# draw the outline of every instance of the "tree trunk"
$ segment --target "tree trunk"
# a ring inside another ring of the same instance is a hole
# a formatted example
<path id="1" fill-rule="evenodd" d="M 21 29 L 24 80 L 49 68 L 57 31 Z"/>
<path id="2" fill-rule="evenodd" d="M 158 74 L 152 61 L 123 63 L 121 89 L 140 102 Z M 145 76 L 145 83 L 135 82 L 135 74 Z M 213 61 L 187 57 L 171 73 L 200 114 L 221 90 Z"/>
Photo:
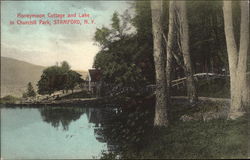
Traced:
<path id="1" fill-rule="evenodd" d="M 246 78 L 247 84 L 247 88 L 246 86 L 247 90 L 246 88 L 245 91 L 247 93 L 244 93 L 245 97 L 244 98 L 246 102 L 246 106 L 247 106 L 249 110 L 250 108 L 250 73 L 249 73 Z"/>
<path id="2" fill-rule="evenodd" d="M 240 44 L 239 51 L 237 51 L 237 45 L 235 40 L 234 33 L 232 13 L 232 1 L 224 1 L 223 12 L 224 16 L 224 20 L 225 32 L 229 64 L 230 78 L 231 103 L 229 114 L 229 119 L 235 119 L 241 116 L 244 112 L 244 108 L 249 102 L 249 98 L 247 92 L 247 79 L 246 75 L 247 69 L 247 59 L 249 44 L 249 5 L 247 1 L 240 1 L 241 11 L 241 15 L 240 38 Z"/>
<path id="3" fill-rule="evenodd" d="M 247 92 L 248 92 L 248 86 L 247 81 L 249 84 L 250 82 L 248 81 L 247 80 L 247 61 L 249 54 L 249 14 L 249 1 L 242 1 L 240 2 L 241 8 L 241 34 L 239 53 L 238 72 L 239 73 L 241 73 L 242 79 L 242 85 L 243 102 L 243 106 L 245 107 L 249 105 L 250 105 L 250 98 Z"/>
<path id="4" fill-rule="evenodd" d="M 154 125 L 157 126 L 168 126 L 167 105 L 166 84 L 165 67 L 164 57 L 162 45 L 162 41 L 163 37 L 162 36 L 163 32 L 162 25 L 162 1 L 151 1 L 152 22 L 153 42 L 153 52 L 155 66 L 156 76 L 156 99 L 155 114 Z"/>
<path id="5" fill-rule="evenodd" d="M 197 95 L 193 73 L 192 65 L 190 56 L 189 47 L 189 30 L 187 16 L 186 5 L 186 1 L 178 1 L 175 3 L 179 5 L 178 6 L 180 13 L 179 17 L 180 23 L 180 34 L 181 48 L 183 55 L 184 62 L 185 72 L 187 79 L 187 95 L 189 99 L 190 103 L 194 103 L 198 100 Z"/>
<path id="6" fill-rule="evenodd" d="M 170 96 L 171 98 L 170 92 L 171 94 L 171 82 L 172 78 L 171 76 L 172 68 L 172 64 L 173 58 L 172 51 L 174 39 L 174 18 L 176 18 L 174 9 L 175 3 L 174 1 L 170 1 L 169 4 L 169 25 L 168 34 L 168 38 L 166 46 L 167 61 L 166 64 L 166 73 L 167 89 L 166 87 L 167 97 L 168 105 L 170 105 L 171 100 Z"/>

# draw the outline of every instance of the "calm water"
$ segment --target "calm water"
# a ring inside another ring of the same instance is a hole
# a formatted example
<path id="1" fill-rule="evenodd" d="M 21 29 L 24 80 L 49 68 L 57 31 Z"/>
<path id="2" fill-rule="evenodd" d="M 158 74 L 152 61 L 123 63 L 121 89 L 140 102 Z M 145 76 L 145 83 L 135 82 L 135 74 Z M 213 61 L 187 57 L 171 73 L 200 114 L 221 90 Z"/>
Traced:
<path id="1" fill-rule="evenodd" d="M 132 110 L 128 109 L 124 110 L 116 108 L 97 108 L 61 107 L 46 107 L 42 108 L 1 108 L 1 157 L 5 159 L 35 159 L 39 158 L 46 159 L 95 158 L 101 157 L 103 151 L 108 152 L 114 151 L 119 152 L 120 150 L 136 148 L 140 147 L 141 138 L 146 131 L 147 126 L 149 122 L 144 120 L 149 111 L 142 112 L 135 108 Z"/>

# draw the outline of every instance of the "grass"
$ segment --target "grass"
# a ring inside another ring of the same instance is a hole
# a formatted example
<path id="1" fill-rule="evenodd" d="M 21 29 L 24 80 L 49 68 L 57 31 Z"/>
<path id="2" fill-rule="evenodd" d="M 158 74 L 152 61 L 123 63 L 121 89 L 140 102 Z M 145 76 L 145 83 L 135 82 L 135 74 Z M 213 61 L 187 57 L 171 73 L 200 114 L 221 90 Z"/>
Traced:
<path id="1" fill-rule="evenodd" d="M 206 80 L 196 82 L 197 88 L 197 90 L 198 96 L 205 97 L 222 98 L 230 98 L 230 93 L 229 80 L 227 79 L 216 79 L 208 81 Z M 186 91 L 186 87 L 184 87 L 182 88 L 177 90 L 175 89 L 172 90 L 173 95 L 176 96 L 183 96 L 187 95 Z"/>
<path id="2" fill-rule="evenodd" d="M 177 122 L 173 124 L 167 128 L 155 128 L 148 135 L 144 140 L 146 142 L 145 146 L 139 153 L 135 154 L 132 158 L 154 158 L 159 159 L 159 158 L 174 159 L 178 158 L 185 159 L 190 159 L 188 158 L 196 159 L 219 158 L 245 158 L 249 157 L 248 152 L 249 152 L 248 145 L 249 141 L 248 128 L 249 119 L 248 118 L 249 115 L 246 115 L 234 121 L 228 120 L 212 120 L 208 122 L 199 121 L 181 122 Z M 123 157 L 126 158 L 130 158 L 132 157 Z"/>
<path id="3" fill-rule="evenodd" d="M 212 110 L 218 110 L 220 107 L 213 104 L 204 104 L 193 109 L 181 106 L 174 106 L 170 114 L 172 114 L 172 119 L 169 126 L 165 128 L 161 128 L 153 127 L 153 120 L 154 112 L 152 108 L 150 110 L 150 117 L 143 117 L 147 120 L 150 120 L 148 128 L 144 135 L 137 135 L 140 137 L 140 141 L 129 141 L 125 139 L 123 143 L 119 146 L 129 145 L 130 147 L 122 149 L 117 152 L 102 152 L 102 159 L 114 159 L 118 157 L 125 159 L 161 159 L 159 158 L 168 159 L 195 159 L 228 158 L 233 159 L 244 158 L 248 158 L 250 151 L 248 147 L 249 141 L 248 127 L 250 114 L 246 114 L 236 120 L 216 119 L 207 121 L 199 120 L 195 120 L 183 122 L 179 120 L 180 114 L 190 114 L 198 112 L 208 112 Z M 135 123 L 138 125 L 130 133 L 136 133 L 146 120 L 140 120 L 140 123 Z M 136 121 L 136 115 L 129 121 Z M 144 102 L 141 104 L 144 106 L 150 102 Z M 180 108 L 185 108 L 184 110 Z M 116 137 L 111 137 L 112 139 Z"/>
<path id="4" fill-rule="evenodd" d="M 182 122 L 178 122 L 165 129 L 155 129 L 152 134 L 154 138 L 150 138 L 153 142 L 151 140 L 151 145 L 146 146 L 142 153 L 150 153 L 150 155 L 142 156 L 149 158 L 247 158 L 248 148 L 248 143 L 249 139 L 247 126 L 249 121 L 245 115 L 239 119 L 234 121 L 220 120 L 212 120 L 208 122 L 198 121 Z"/>

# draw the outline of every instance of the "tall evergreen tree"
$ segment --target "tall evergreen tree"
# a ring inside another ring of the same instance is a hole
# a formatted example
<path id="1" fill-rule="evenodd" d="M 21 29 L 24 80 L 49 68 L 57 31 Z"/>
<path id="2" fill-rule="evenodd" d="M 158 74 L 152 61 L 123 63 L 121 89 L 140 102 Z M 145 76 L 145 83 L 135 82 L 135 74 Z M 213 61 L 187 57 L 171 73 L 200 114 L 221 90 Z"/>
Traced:
<path id="1" fill-rule="evenodd" d="M 36 93 L 30 81 L 27 86 L 27 92 L 26 93 L 27 97 L 35 97 L 36 95 Z"/>

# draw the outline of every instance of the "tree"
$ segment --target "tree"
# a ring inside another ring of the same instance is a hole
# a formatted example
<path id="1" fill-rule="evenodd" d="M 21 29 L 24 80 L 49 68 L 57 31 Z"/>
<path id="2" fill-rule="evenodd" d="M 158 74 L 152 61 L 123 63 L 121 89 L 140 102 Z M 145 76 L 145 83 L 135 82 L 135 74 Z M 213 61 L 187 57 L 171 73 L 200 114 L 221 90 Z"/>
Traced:
<path id="1" fill-rule="evenodd" d="M 68 130 L 69 126 L 72 121 L 75 121 L 80 118 L 83 113 L 84 113 L 84 109 L 80 111 L 78 110 L 72 110 L 70 109 L 66 110 L 62 108 L 53 109 L 49 108 L 40 108 L 39 111 L 41 115 L 43 121 L 48 123 L 52 125 L 53 127 L 58 128 L 60 125 L 61 124 L 63 128 L 61 129 L 66 130 Z"/>
<path id="2" fill-rule="evenodd" d="M 136 54 L 136 65 L 141 69 L 143 77 L 145 77 L 146 80 L 148 84 L 155 84 L 155 72 L 153 54 L 153 43 L 152 26 L 151 5 L 150 1 L 138 1 L 134 2 L 135 11 L 135 15 L 133 19 L 132 18 L 132 23 L 136 30 L 135 39 L 137 40 L 134 42 L 132 42 L 137 44 L 136 48 L 136 52 L 133 54 Z"/>
<path id="3" fill-rule="evenodd" d="M 95 34 L 94 39 L 101 48 L 104 49 L 108 46 L 109 42 L 109 36 L 111 32 L 109 29 L 103 26 L 102 28 L 97 28 Z"/>
<path id="4" fill-rule="evenodd" d="M 50 94 L 56 91 L 62 90 L 64 90 L 62 91 L 71 89 L 73 93 L 73 91 L 74 87 L 81 82 L 81 75 L 74 71 L 70 70 L 70 68 L 69 64 L 65 61 L 64 60 L 61 64 L 61 66 L 53 66 L 49 67 L 44 70 L 40 80 L 39 80 L 37 85 L 38 87 L 38 93 L 41 94 Z"/>
<path id="5" fill-rule="evenodd" d="M 118 17 L 118 13 L 116 12 L 114 12 L 112 19 L 112 24 L 111 25 L 115 32 L 118 32 L 119 35 L 121 32 L 120 22 L 120 18 Z"/>
<path id="6" fill-rule="evenodd" d="M 165 37 L 166 47 L 166 54 L 167 58 L 166 67 L 166 79 L 167 85 L 166 92 L 168 100 L 169 106 L 171 101 L 170 97 L 171 83 L 172 78 L 171 74 L 172 70 L 173 54 L 174 35 L 175 29 L 176 29 L 174 23 L 176 19 L 175 8 L 175 3 L 174 1 L 170 1 L 169 4 L 169 19 L 168 35 L 168 39 L 167 41 Z"/>
<path id="7" fill-rule="evenodd" d="M 61 67 L 63 71 L 64 72 L 68 72 L 70 69 L 71 68 L 67 61 L 63 61 L 62 63 L 61 61 Z"/>
<path id="8" fill-rule="evenodd" d="M 27 93 L 25 91 L 22 95 L 22 98 L 27 98 Z"/>
<path id="9" fill-rule="evenodd" d="M 151 6 L 150 1 L 136 1 L 134 5 L 135 11 L 135 15 L 133 19 L 132 18 L 132 22 L 136 29 L 136 34 L 140 41 L 141 42 L 149 44 L 152 44 L 149 46 L 153 46 L 152 43 L 152 31 Z"/>
<path id="10" fill-rule="evenodd" d="M 234 119 L 240 116 L 244 113 L 244 106 L 249 104 L 250 98 L 247 92 L 247 81 L 246 77 L 247 67 L 247 57 L 249 53 L 249 6 L 248 1 L 240 1 L 241 16 L 240 27 L 240 36 L 238 45 L 235 36 L 235 30 L 233 20 L 232 1 L 224 1 L 223 4 L 224 4 L 223 8 L 224 20 L 225 31 L 226 41 L 228 56 L 230 76 L 231 103 L 229 115 L 229 118 Z"/>
<path id="11" fill-rule="evenodd" d="M 179 29 L 180 35 L 180 43 L 181 51 L 183 56 L 185 72 L 187 78 L 186 83 L 187 81 L 187 95 L 191 104 L 197 101 L 197 95 L 194 78 L 193 75 L 193 71 L 189 49 L 189 29 L 187 16 L 186 5 L 186 1 L 179 1 L 175 3 L 178 7 L 179 13 L 179 17 L 180 27 L 179 25 L 180 31 Z"/>
<path id="12" fill-rule="evenodd" d="M 162 0 L 160 1 L 155 1 L 151 0 L 152 23 L 153 43 L 153 47 L 154 49 L 153 53 L 155 66 L 156 78 L 156 97 L 155 114 L 154 125 L 157 126 L 168 126 L 167 108 L 168 100 L 167 102 L 166 87 L 166 78 L 165 69 L 164 54 L 162 45 L 163 41 L 162 42 L 163 36 L 163 30 L 162 19 L 163 15 L 162 8 Z"/>
<path id="13" fill-rule="evenodd" d="M 148 70 L 152 70 L 151 63 L 149 66 L 147 61 L 151 58 L 144 59 L 150 54 L 145 55 L 141 48 L 139 41 L 137 36 L 132 33 L 129 34 L 128 31 L 130 27 L 128 27 L 131 21 L 131 19 L 127 12 L 120 16 L 115 12 L 112 17 L 111 22 L 111 28 L 102 27 L 101 29 L 97 29 L 95 33 L 95 41 L 100 45 L 101 49 L 95 57 L 93 67 L 101 70 L 102 74 L 102 81 L 107 84 L 111 84 L 113 88 L 132 88 L 133 90 L 137 90 L 150 83 L 152 72 L 148 75 Z"/>
<path id="14" fill-rule="evenodd" d="M 216 73 L 220 72 L 223 68 L 227 68 L 227 59 L 224 29 L 223 21 L 222 2 L 220 1 L 187 1 L 187 5 L 189 28 L 189 32 L 190 38 L 189 45 L 191 55 L 191 59 L 193 67 L 193 71 L 197 73 L 204 72 L 211 72 Z"/>
<path id="15" fill-rule="evenodd" d="M 35 97 L 36 95 L 36 93 L 30 81 L 27 86 L 27 90 L 24 94 L 23 92 L 23 98 L 31 97 Z"/>
<path id="16" fill-rule="evenodd" d="M 74 71 L 71 70 L 67 72 L 67 76 L 65 84 L 65 88 L 63 88 L 67 90 L 70 89 L 72 90 L 72 94 L 73 92 L 73 91 L 76 85 L 80 83 L 82 80 L 80 77 L 82 76 L 78 73 Z"/>
<path id="17" fill-rule="evenodd" d="M 60 90 L 64 89 L 64 86 L 66 78 L 66 74 L 65 74 L 60 66 L 52 66 L 47 68 L 42 72 L 41 78 L 38 82 L 37 87 L 38 85 L 38 93 L 41 94 L 50 94 L 58 90 Z"/>

